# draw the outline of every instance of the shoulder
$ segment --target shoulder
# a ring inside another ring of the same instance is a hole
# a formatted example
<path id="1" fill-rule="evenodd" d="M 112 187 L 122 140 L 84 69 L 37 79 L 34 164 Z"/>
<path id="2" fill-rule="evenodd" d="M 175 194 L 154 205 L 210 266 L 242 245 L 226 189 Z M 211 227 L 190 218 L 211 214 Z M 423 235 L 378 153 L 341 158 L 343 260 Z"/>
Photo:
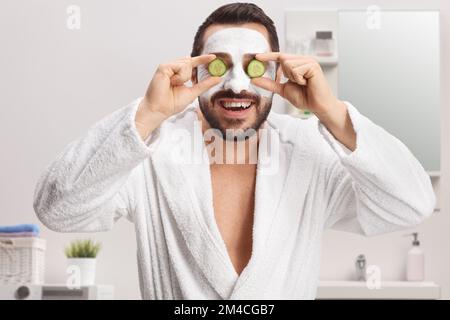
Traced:
<path id="1" fill-rule="evenodd" d="M 280 140 L 290 143 L 299 151 L 303 154 L 306 155 L 320 167 L 325 167 L 334 166 L 339 160 L 336 154 L 324 137 L 322 133 L 319 129 L 320 122 L 317 117 L 313 116 L 307 119 L 298 118 L 290 115 L 271 112 L 267 120 L 269 126 L 277 131 L 280 137 Z"/>
<path id="2" fill-rule="evenodd" d="M 200 121 L 197 116 L 196 109 L 198 105 L 197 100 L 189 105 L 182 111 L 172 116 L 165 120 L 157 130 L 160 133 L 168 132 L 168 131 L 176 129 L 185 129 L 191 132 L 193 123 Z"/>
<path id="3" fill-rule="evenodd" d="M 306 144 L 313 143 L 318 141 L 322 141 L 321 134 L 318 129 L 319 123 L 317 117 L 313 116 L 307 119 L 303 119 L 286 114 L 276 113 L 272 111 L 269 115 L 267 122 L 270 127 L 278 131 L 280 135 L 283 140 L 289 141 L 294 144 Z"/>

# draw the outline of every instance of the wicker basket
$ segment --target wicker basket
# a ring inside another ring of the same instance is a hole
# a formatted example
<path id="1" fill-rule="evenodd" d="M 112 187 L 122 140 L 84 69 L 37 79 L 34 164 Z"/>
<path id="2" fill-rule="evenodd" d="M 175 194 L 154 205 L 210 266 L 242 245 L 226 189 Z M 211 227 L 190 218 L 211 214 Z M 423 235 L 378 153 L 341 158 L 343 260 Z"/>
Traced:
<path id="1" fill-rule="evenodd" d="M 0 237 L 0 284 L 16 284 L 20 283 L 37 284 L 44 284 L 44 277 L 45 255 L 46 244 L 45 240 L 35 237 L 24 237 L 12 238 Z"/>

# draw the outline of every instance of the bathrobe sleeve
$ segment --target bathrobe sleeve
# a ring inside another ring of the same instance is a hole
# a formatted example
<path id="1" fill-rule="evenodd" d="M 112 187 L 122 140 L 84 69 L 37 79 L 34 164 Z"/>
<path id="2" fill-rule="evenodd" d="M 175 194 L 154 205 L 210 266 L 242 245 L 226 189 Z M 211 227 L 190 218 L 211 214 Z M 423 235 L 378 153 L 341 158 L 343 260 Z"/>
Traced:
<path id="1" fill-rule="evenodd" d="M 136 111 L 141 99 L 137 99 L 130 104 L 114 112 L 93 125 L 84 136 L 69 144 L 45 170 L 38 181 L 35 191 L 33 204 L 35 212 L 43 224 L 54 231 L 67 232 L 86 232 L 103 231 L 111 229 L 115 220 L 122 216 L 130 217 L 129 212 L 132 206 L 130 202 L 128 181 L 132 175 L 133 169 L 149 156 L 150 149 L 148 141 L 144 142 L 137 131 L 134 120 Z"/>
<path id="2" fill-rule="evenodd" d="M 336 155 L 327 168 L 325 193 L 327 201 L 326 206 L 325 227 L 368 235 L 375 235 L 415 226 L 427 217 L 434 211 L 435 203 L 435 196 L 431 183 L 430 178 L 419 162 L 402 142 L 359 113 L 350 103 L 346 102 L 347 108 L 355 131 L 357 135 L 357 148 L 352 152 L 334 138 L 324 125 L 319 122 L 319 130 Z"/>

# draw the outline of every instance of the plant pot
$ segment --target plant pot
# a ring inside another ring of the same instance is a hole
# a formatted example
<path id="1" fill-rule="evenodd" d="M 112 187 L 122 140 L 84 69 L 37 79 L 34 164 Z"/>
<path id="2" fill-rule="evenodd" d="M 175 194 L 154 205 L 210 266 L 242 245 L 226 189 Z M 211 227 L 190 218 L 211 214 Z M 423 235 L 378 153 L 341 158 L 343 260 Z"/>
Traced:
<path id="1" fill-rule="evenodd" d="M 95 284 L 96 264 L 96 258 L 67 258 L 68 266 L 68 270 L 70 268 L 80 277 L 79 282 L 80 286 L 89 286 Z"/>

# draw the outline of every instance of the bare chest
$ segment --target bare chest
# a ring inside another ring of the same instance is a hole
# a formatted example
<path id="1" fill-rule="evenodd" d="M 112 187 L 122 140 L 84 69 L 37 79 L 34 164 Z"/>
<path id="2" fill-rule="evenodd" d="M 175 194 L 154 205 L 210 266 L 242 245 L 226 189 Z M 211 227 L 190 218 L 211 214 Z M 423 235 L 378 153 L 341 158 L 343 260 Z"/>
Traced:
<path id="1" fill-rule="evenodd" d="M 256 171 L 256 165 L 236 165 L 216 164 L 211 166 L 211 173 L 213 197 L 213 204 L 216 222 L 227 249 L 230 258 L 238 274 L 245 268 L 251 256 L 252 248 L 252 239 L 255 189 Z"/>

